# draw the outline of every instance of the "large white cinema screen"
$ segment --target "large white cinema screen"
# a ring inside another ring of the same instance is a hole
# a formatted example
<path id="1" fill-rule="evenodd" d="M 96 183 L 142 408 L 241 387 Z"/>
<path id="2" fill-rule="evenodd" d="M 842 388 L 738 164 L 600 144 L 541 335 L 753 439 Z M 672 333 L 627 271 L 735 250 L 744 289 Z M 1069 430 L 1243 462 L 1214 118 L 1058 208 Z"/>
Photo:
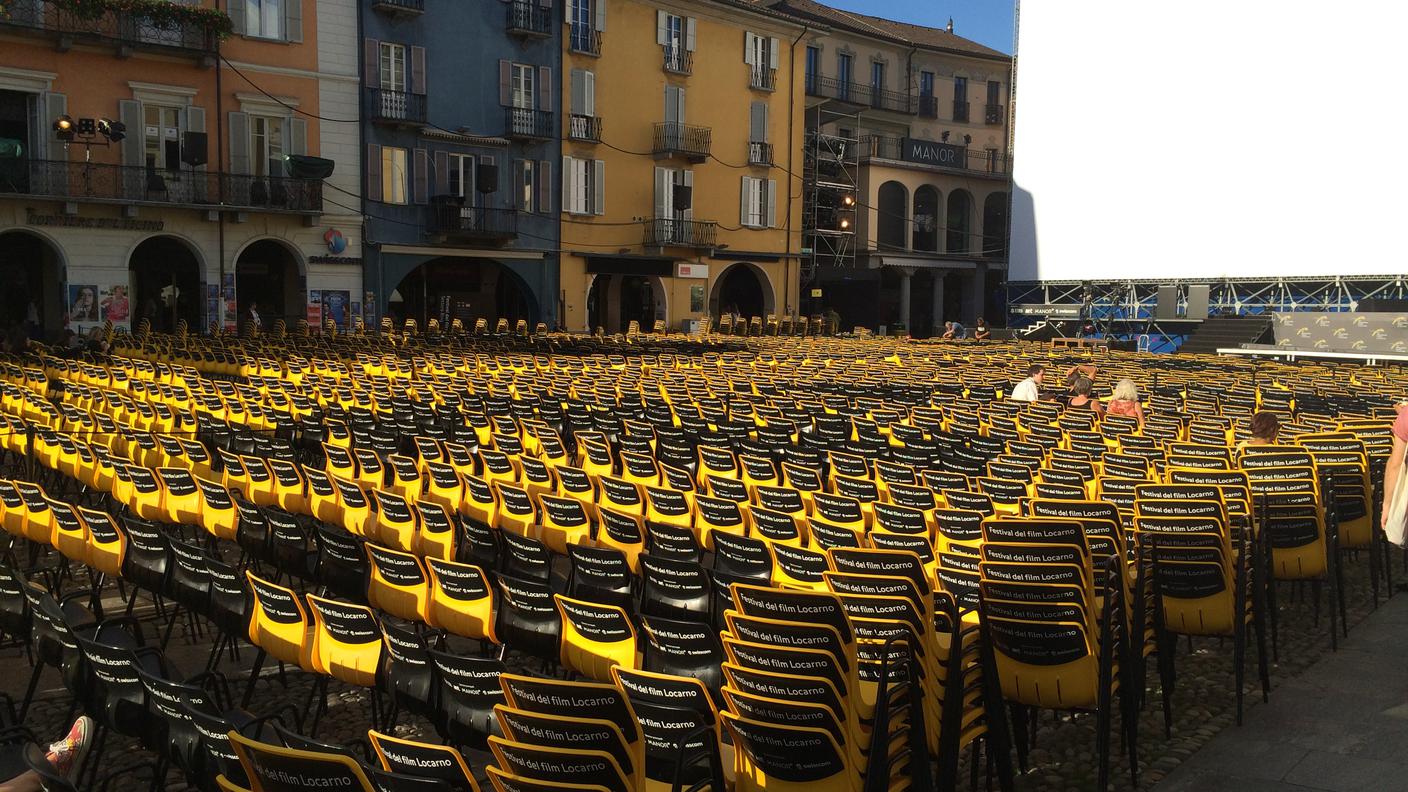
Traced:
<path id="1" fill-rule="evenodd" d="M 1020 4 L 1014 108 L 1014 176 L 1009 281 L 1153 279 L 1403 274 L 1408 271 L 1404 240 L 1408 222 L 1405 182 L 1408 173 L 1408 3 L 1368 0 L 1328 3 L 1300 0 L 1023 0 Z"/>

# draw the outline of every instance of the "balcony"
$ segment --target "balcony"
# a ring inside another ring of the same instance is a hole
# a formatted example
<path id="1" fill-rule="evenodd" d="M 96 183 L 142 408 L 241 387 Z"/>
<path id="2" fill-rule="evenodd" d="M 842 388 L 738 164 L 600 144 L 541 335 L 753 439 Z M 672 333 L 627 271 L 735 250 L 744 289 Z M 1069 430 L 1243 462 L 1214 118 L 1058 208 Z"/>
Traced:
<path id="1" fill-rule="evenodd" d="M 508 34 L 528 38 L 546 38 L 551 35 L 552 9 L 541 5 L 535 0 L 513 0 L 506 4 L 506 30 Z"/>
<path id="2" fill-rule="evenodd" d="M 938 101 L 936 97 L 931 95 L 921 95 L 918 99 L 918 113 L 921 117 L 929 119 L 938 119 Z"/>
<path id="3" fill-rule="evenodd" d="M 968 102 L 955 100 L 953 104 L 953 121 L 967 123 L 970 119 L 970 105 Z"/>
<path id="4" fill-rule="evenodd" d="M 65 52 L 78 43 L 98 43 L 113 46 L 119 56 L 127 56 L 136 50 L 155 51 L 196 57 L 213 66 L 217 39 L 214 31 L 197 22 L 181 20 L 159 22 L 137 11 L 100 10 L 93 14 L 76 13 L 48 0 L 14 0 L 3 4 L 4 10 L 0 15 L 0 30 L 31 33 L 53 39 L 57 50 Z"/>
<path id="5" fill-rule="evenodd" d="M 807 75 L 806 90 L 809 95 L 830 99 L 849 104 L 900 113 L 913 113 L 909 97 L 903 93 L 819 75 Z"/>
<path id="6" fill-rule="evenodd" d="M 651 218 L 644 221 L 644 245 L 648 247 L 664 247 L 668 246 L 706 249 L 716 247 L 717 223 L 710 221 L 697 221 L 672 218 Z"/>
<path id="7" fill-rule="evenodd" d="M 1004 107 L 999 104 L 989 104 L 985 106 L 984 119 L 984 123 L 988 125 L 1000 125 L 1004 123 L 1005 119 Z"/>
<path id="8" fill-rule="evenodd" d="M 584 142 L 599 142 L 601 133 L 601 117 L 578 114 L 571 114 L 569 118 L 567 136 L 570 140 Z"/>
<path id="9" fill-rule="evenodd" d="M 475 207 L 459 205 L 460 198 L 449 196 L 437 196 L 428 210 L 427 231 L 431 236 L 454 242 L 502 243 L 517 238 L 518 210 L 512 209 Z"/>
<path id="10" fill-rule="evenodd" d="M 372 0 L 372 10 L 394 16 L 417 16 L 424 13 L 424 0 Z"/>
<path id="11" fill-rule="evenodd" d="M 663 58 L 663 67 L 666 72 L 683 75 L 692 75 L 692 51 L 686 49 L 682 46 L 668 46 L 662 46 Z"/>
<path id="12" fill-rule="evenodd" d="M 759 66 L 750 67 L 750 72 L 749 87 L 754 90 L 769 91 L 774 91 L 776 86 L 776 69 Z"/>
<path id="13" fill-rule="evenodd" d="M 569 24 L 568 43 L 569 48 L 572 53 L 594 56 L 601 56 L 601 32 L 588 25 L 576 23 Z"/>
<path id="14" fill-rule="evenodd" d="M 874 109 L 907 114 L 915 112 L 911 107 L 909 97 L 904 93 L 871 86 L 865 87 L 869 94 L 869 105 Z"/>
<path id="15" fill-rule="evenodd" d="M 376 88 L 367 88 L 366 92 L 368 104 L 367 115 L 373 122 L 414 127 L 424 126 L 427 122 L 427 95 L 400 91 Z"/>
<path id="16" fill-rule="evenodd" d="M 64 201 L 188 207 L 201 209 L 226 208 L 249 210 L 316 214 L 322 212 L 322 184 L 320 180 L 286 177 L 264 177 L 205 171 L 173 170 L 67 161 L 13 159 L 0 161 L 0 194 L 21 195 Z"/>
<path id="17" fill-rule="evenodd" d="M 770 167 L 774 164 L 773 155 L 773 148 L 772 144 L 761 142 L 750 142 L 748 145 L 748 165 Z"/>
<path id="18" fill-rule="evenodd" d="M 528 141 L 545 140 L 557 137 L 553 122 L 553 112 L 526 108 L 507 108 L 505 112 L 506 122 L 506 137 L 513 140 Z"/>
<path id="19" fill-rule="evenodd" d="M 657 158 L 682 157 L 693 162 L 702 162 L 709 157 L 711 145 L 711 128 L 692 126 L 676 122 L 655 123 L 652 150 Z"/>

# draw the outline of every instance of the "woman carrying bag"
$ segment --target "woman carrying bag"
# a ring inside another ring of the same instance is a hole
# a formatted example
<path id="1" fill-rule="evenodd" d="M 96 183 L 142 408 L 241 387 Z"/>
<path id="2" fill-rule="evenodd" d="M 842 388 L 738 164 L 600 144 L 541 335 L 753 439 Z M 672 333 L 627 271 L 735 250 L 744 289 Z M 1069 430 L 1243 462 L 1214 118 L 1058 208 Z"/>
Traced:
<path id="1" fill-rule="evenodd" d="M 1408 472 L 1405 468 L 1405 451 L 1408 447 L 1408 401 L 1397 404 L 1397 417 L 1393 425 L 1393 444 L 1386 468 L 1384 482 L 1384 496 L 1382 508 L 1382 524 L 1389 542 L 1401 547 L 1405 545 L 1405 535 L 1408 531 L 1408 481 L 1404 480 Z"/>

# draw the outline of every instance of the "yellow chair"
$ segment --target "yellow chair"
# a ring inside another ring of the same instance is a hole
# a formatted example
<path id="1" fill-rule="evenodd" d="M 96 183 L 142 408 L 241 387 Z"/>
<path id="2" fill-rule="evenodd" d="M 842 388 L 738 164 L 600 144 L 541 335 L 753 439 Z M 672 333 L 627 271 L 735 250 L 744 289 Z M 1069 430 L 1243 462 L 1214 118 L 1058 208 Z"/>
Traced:
<path id="1" fill-rule="evenodd" d="M 636 635 L 630 618 L 622 608 L 554 595 L 554 600 L 563 621 L 560 654 L 563 667 L 603 683 L 612 681 L 611 668 L 618 665 L 633 668 L 638 667 Z"/>

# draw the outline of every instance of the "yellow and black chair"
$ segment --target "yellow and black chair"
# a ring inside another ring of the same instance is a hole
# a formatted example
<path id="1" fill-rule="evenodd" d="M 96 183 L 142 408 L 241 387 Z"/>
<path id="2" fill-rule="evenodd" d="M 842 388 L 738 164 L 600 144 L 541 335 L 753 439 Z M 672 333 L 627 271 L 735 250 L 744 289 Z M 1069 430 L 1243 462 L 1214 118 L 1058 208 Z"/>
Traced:
<path id="1" fill-rule="evenodd" d="M 260 742 L 232 730 L 229 736 L 231 745 L 251 783 L 252 792 L 299 792 L 311 788 L 324 788 L 346 790 L 353 792 L 377 792 L 364 769 L 355 759 L 343 754 L 299 750 Z"/>
<path id="2" fill-rule="evenodd" d="M 451 792 L 479 792 L 479 787 L 468 765 L 460 751 L 450 745 L 440 745 L 401 738 L 370 729 L 368 738 L 384 770 L 416 778 L 435 779 L 443 782 Z"/>

